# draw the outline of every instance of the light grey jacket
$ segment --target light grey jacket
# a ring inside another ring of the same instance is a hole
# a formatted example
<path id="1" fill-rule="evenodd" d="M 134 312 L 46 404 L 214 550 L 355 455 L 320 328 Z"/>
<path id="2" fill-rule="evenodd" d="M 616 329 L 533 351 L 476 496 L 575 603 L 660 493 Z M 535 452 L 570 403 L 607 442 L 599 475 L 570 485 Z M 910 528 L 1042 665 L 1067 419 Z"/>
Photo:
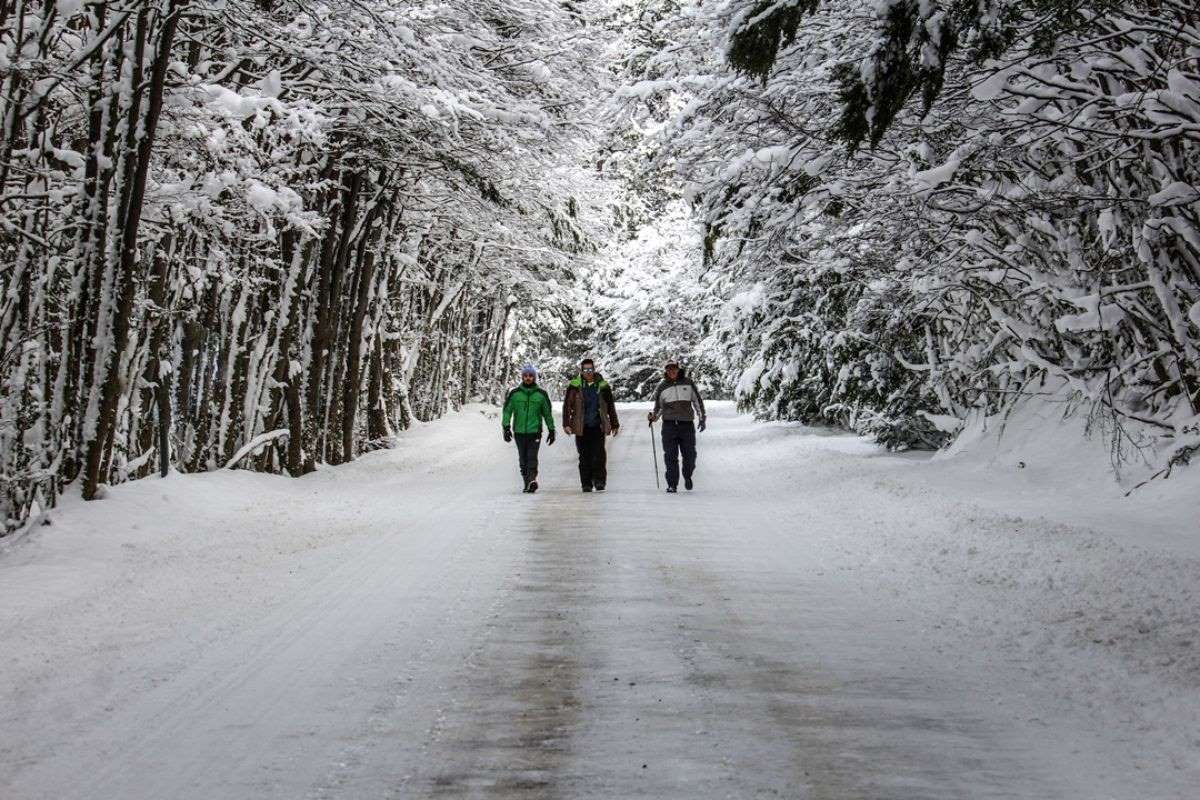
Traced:
<path id="1" fill-rule="evenodd" d="M 675 381 L 665 380 L 657 387 L 655 394 L 655 404 L 652 412 L 655 420 L 660 418 L 670 421 L 692 421 L 698 416 L 702 421 L 705 417 L 704 403 L 694 383 L 680 371 L 679 377 Z"/>

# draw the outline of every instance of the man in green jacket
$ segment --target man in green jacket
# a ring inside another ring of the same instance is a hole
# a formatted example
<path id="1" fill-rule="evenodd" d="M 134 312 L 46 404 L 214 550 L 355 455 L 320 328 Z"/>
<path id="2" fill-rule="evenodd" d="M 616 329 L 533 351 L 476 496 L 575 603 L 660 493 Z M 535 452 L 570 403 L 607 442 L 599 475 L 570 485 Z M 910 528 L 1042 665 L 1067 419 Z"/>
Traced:
<path id="1" fill-rule="evenodd" d="M 538 452 L 540 445 L 543 419 L 548 430 L 547 445 L 553 445 L 555 441 L 555 430 L 549 395 L 537 383 L 537 369 L 528 363 L 521 368 L 521 383 L 508 393 L 503 407 L 502 422 L 503 437 L 506 443 L 515 439 L 519 458 L 519 465 L 525 493 L 537 492 Z"/>

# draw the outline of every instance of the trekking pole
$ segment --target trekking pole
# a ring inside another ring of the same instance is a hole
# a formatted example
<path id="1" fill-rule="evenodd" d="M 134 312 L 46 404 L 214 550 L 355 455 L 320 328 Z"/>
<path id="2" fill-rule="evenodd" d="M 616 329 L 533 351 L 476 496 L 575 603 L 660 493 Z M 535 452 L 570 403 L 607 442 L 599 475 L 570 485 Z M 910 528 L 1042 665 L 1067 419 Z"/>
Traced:
<path id="1" fill-rule="evenodd" d="M 652 446 L 652 450 L 654 461 L 654 473 L 656 485 L 656 490 L 661 488 L 659 478 L 657 459 L 657 448 L 655 444 L 654 427 L 653 420 L 649 424 L 651 434 Z"/>

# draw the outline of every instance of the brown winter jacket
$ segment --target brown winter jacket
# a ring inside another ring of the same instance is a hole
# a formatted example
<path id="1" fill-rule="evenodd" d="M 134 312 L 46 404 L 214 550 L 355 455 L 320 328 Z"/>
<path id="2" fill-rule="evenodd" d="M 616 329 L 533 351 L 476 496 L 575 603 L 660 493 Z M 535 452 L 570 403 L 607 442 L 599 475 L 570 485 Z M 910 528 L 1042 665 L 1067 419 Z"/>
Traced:
<path id="1" fill-rule="evenodd" d="M 584 432 L 584 412 L 583 379 L 578 376 L 570 381 L 563 400 L 562 421 L 563 431 L 580 437 Z M 601 426 L 606 435 L 618 429 L 619 424 L 612 391 L 610 385 L 597 372 L 594 379 L 599 391 L 600 401 L 599 407 Z"/>

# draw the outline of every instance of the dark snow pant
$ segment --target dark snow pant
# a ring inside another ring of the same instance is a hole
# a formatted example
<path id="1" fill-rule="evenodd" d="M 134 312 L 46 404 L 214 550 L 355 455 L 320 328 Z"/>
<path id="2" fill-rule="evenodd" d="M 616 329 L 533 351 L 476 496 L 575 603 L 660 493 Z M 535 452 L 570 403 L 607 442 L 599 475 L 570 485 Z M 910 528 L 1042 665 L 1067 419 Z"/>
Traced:
<path id="1" fill-rule="evenodd" d="M 688 421 L 663 420 L 661 436 L 666 472 L 667 485 L 675 488 L 678 484 L 680 471 L 679 466 L 679 457 L 682 452 L 682 473 L 684 478 L 689 478 L 693 475 L 696 459 L 696 432 L 694 422 Z"/>
<path id="2" fill-rule="evenodd" d="M 605 434 L 600 426 L 585 427 L 583 435 L 574 437 L 579 457 L 579 471 L 582 488 L 605 487 L 607 477 L 606 466 Z"/>
<path id="3" fill-rule="evenodd" d="M 518 451 L 520 469 L 523 485 L 526 485 L 537 476 L 538 468 L 538 455 L 541 438 L 541 433 L 531 434 L 515 433 L 513 437 Z"/>

